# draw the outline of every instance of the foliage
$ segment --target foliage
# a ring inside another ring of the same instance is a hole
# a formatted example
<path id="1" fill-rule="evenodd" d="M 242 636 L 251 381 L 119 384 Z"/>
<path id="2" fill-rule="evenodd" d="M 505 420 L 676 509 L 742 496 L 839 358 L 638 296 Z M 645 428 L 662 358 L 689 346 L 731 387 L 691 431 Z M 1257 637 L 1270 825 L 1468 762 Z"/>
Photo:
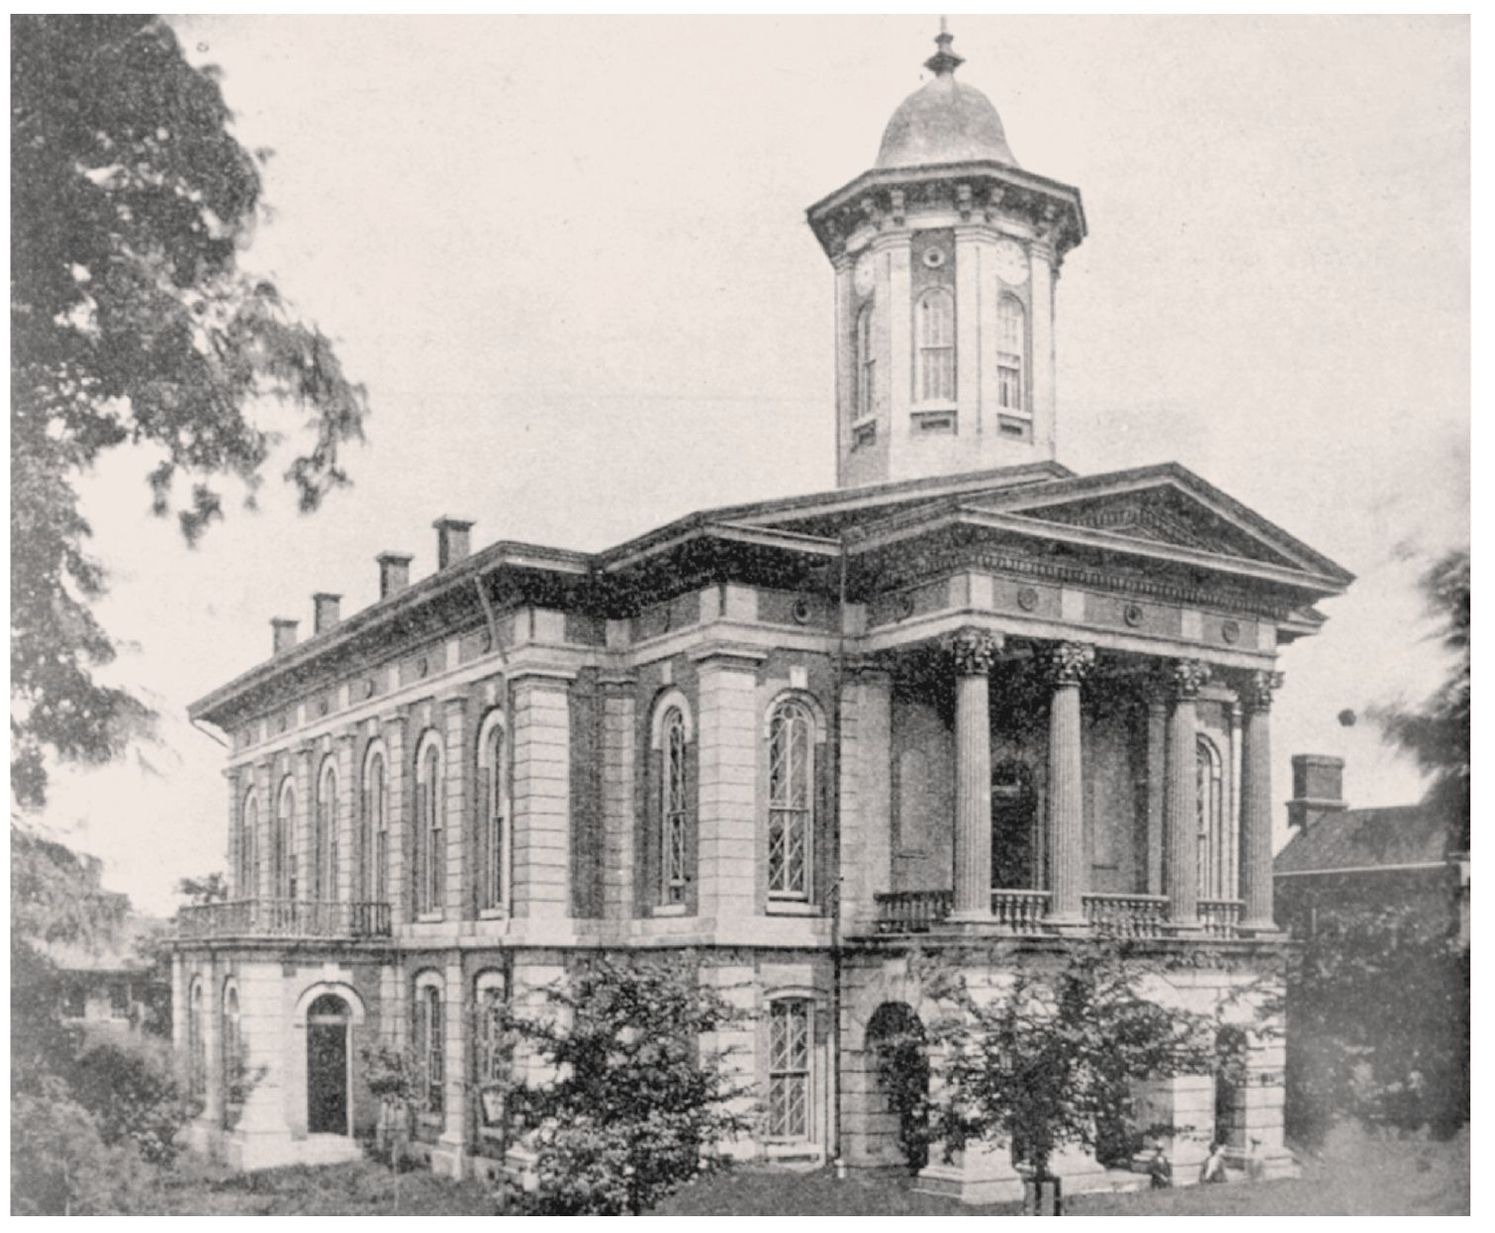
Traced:
<path id="1" fill-rule="evenodd" d="M 12 19 L 11 592 L 12 794 L 24 808 L 45 802 L 47 752 L 66 760 L 101 764 L 150 729 L 152 713 L 138 698 L 95 677 L 118 650 L 92 610 L 107 586 L 106 570 L 86 549 L 92 530 L 81 512 L 77 481 L 108 451 L 126 446 L 140 454 L 157 516 L 173 513 L 189 545 L 224 513 L 216 476 L 241 481 L 251 506 L 269 456 L 284 434 L 255 418 L 275 404 L 301 412 L 284 423 L 311 435 L 285 473 L 308 512 L 347 477 L 339 461 L 340 446 L 361 436 L 366 394 L 346 380 L 326 336 L 295 319 L 272 284 L 238 269 L 262 206 L 258 161 L 235 140 L 216 71 L 189 65 L 169 25 L 153 17 L 120 15 L 26 15 Z"/>
<path id="2" fill-rule="evenodd" d="M 1290 971 L 1288 987 L 1289 1040 L 1288 1126 L 1310 1140 L 1322 1134 L 1336 1114 L 1349 1114 L 1375 1123 L 1408 1131 L 1425 1126 L 1444 1136 L 1467 1121 L 1469 1114 L 1470 980 L 1469 955 L 1449 929 L 1447 919 L 1436 919 L 1418 902 L 1347 905 L 1321 916 L 1319 929 L 1304 942 Z"/>
<path id="3" fill-rule="evenodd" d="M 912 1172 L 918 1172 L 927 1164 L 929 1151 L 929 1090 L 930 1068 L 925 1034 L 917 1019 L 910 1014 L 909 1019 L 877 1038 L 874 1051 L 877 1062 L 880 1089 L 887 1095 L 891 1109 L 898 1117 L 898 1144 Z"/>
<path id="4" fill-rule="evenodd" d="M 176 889 L 177 894 L 186 897 L 192 905 L 203 905 L 226 901 L 229 896 L 229 886 L 223 873 L 216 871 L 200 877 L 185 877 L 179 880 Z"/>
<path id="5" fill-rule="evenodd" d="M 157 1164 L 171 1164 L 177 1153 L 176 1135 L 196 1112 L 175 1078 L 169 1058 L 137 1044 L 100 1042 L 87 1047 L 76 1060 L 69 1077 L 73 1099 L 93 1117 L 100 1137 L 106 1144 L 127 1143 L 134 1146 L 145 1160 Z"/>
<path id="6" fill-rule="evenodd" d="M 1046 1175 L 1053 1152 L 1070 1143 L 1095 1149 L 1098 1134 L 1130 1117 L 1133 1080 L 1209 1071 L 1213 1067 L 1212 1018 L 1151 1001 L 1139 991 L 1144 979 L 1162 976 L 1110 943 L 1073 947 L 1062 961 L 1018 966 L 1010 981 L 988 998 L 975 996 L 961 973 L 947 970 L 937 973 L 932 988 L 937 998 L 954 1009 L 930 1029 L 931 1042 L 942 1050 L 940 1091 L 932 1098 L 931 1134 L 944 1142 L 947 1156 L 973 1140 L 1011 1139 L 1040 1176 Z"/>
<path id="7" fill-rule="evenodd" d="M 709 1051 L 706 1042 L 742 1017 L 715 988 L 701 985 L 694 955 L 624 959 L 600 955 L 579 961 L 565 981 L 547 989 L 548 1007 L 531 1016 L 506 1005 L 500 1009 L 500 1036 L 530 1067 L 535 1080 L 523 1077 L 517 1064 L 502 1085 L 512 1124 L 535 1154 L 540 1188 L 533 1204 L 545 1214 L 614 1214 L 643 1212 L 692 1178 L 727 1164 L 718 1147 L 750 1129 L 748 1120 L 729 1106 L 749 1095 L 719 1068 L 730 1050 Z"/>
<path id="8" fill-rule="evenodd" d="M 1451 673 L 1435 693 L 1414 710 L 1399 706 L 1377 708 L 1373 713 L 1389 738 L 1413 754 L 1422 769 L 1433 776 L 1424 804 L 1439 810 L 1448 821 L 1450 849 L 1467 852 L 1469 845 L 1470 790 L 1471 608 L 1470 553 L 1467 546 L 1444 554 L 1425 573 L 1420 582 L 1429 612 L 1439 621 L 1438 638 L 1452 658 Z"/>
<path id="9" fill-rule="evenodd" d="M 406 1163 L 410 1121 L 414 1110 L 419 1089 L 419 1066 L 412 1051 L 396 1049 L 380 1042 L 362 1046 L 359 1053 L 364 1082 L 369 1092 L 380 1101 L 382 1113 L 378 1140 L 371 1148 L 371 1155 L 399 1170 Z"/>

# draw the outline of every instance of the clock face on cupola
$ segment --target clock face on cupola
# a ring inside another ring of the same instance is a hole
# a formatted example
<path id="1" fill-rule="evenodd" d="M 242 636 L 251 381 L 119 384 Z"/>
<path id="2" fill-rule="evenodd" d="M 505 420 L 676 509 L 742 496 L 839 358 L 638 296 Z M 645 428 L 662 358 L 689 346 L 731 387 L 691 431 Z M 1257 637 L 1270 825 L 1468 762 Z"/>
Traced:
<path id="1" fill-rule="evenodd" d="M 1020 168 L 995 107 L 983 92 L 954 75 L 963 63 L 942 23 L 935 54 L 924 63 L 930 78 L 893 111 L 872 168 L 808 210 L 809 221 L 835 269 L 838 483 L 851 486 L 1054 460 L 1056 450 L 1054 304 L 1059 264 L 1086 232 L 1079 190 Z"/>

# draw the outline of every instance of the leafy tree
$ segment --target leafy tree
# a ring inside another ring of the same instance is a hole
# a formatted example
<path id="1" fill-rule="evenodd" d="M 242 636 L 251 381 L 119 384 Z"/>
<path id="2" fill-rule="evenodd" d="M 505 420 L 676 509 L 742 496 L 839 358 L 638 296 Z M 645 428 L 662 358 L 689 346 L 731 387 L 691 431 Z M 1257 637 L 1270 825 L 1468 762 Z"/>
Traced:
<path id="1" fill-rule="evenodd" d="M 152 712 L 140 699 L 95 677 L 118 650 L 92 610 L 108 584 L 105 567 L 87 552 L 91 529 L 81 512 L 77 481 L 109 450 L 129 445 L 141 454 L 155 515 L 175 515 L 189 545 L 224 514 L 221 477 L 239 480 L 251 506 L 273 448 L 293 426 L 306 434 L 285 474 L 308 512 L 347 477 L 338 459 L 341 446 L 361 436 L 366 394 L 345 378 L 327 337 L 295 319 L 272 284 L 240 270 L 238 260 L 262 211 L 259 162 L 234 139 L 216 71 L 189 66 L 170 27 L 155 17 L 116 15 L 30 15 L 12 17 L 11 248 L 11 594 L 12 794 L 24 808 L 45 802 L 47 754 L 82 763 L 104 763 L 151 728 Z M 260 418 L 277 404 L 292 409 L 278 427 Z"/>
<path id="2" fill-rule="evenodd" d="M 192 905 L 203 905 L 226 901 L 229 895 L 229 889 L 224 874 L 216 871 L 200 877 L 188 877 L 180 879 L 177 885 L 176 893 L 187 898 Z"/>
<path id="3" fill-rule="evenodd" d="M 1465 547 L 1444 554 L 1422 575 L 1421 584 L 1428 610 L 1439 622 L 1438 638 L 1453 660 L 1447 680 L 1419 707 L 1413 709 L 1397 706 L 1377 708 L 1373 713 L 1388 737 L 1412 753 L 1423 770 L 1433 776 L 1424 804 L 1439 811 L 1447 819 L 1450 849 L 1463 852 L 1469 849 L 1470 788 L 1471 608 L 1469 549 Z"/>
<path id="4" fill-rule="evenodd" d="M 1159 1004 L 1140 993 L 1141 981 L 1155 973 L 1113 944 L 1077 946 L 1055 965 L 1018 967 L 1010 983 L 989 999 L 974 996 L 960 972 L 937 972 L 930 989 L 953 1010 L 930 1029 L 931 1044 L 942 1049 L 939 1090 L 931 1097 L 931 1134 L 944 1142 L 947 1158 L 973 1140 L 1012 1140 L 1040 1177 L 1047 1177 L 1054 1152 L 1071 1143 L 1094 1149 L 1107 1128 L 1125 1122 L 1131 1115 L 1131 1084 L 1135 1080 L 1209 1071 L 1214 1066 L 1211 1017 Z"/>
<path id="5" fill-rule="evenodd" d="M 635 1214 L 648 1210 L 691 1178 L 726 1166 L 718 1146 L 750 1129 L 748 1120 L 730 1106 L 749 1094 L 719 1069 L 726 1052 L 703 1052 L 703 1039 L 732 1027 L 742 1017 L 716 989 L 700 985 L 694 956 L 622 959 L 599 955 L 579 962 L 565 981 L 547 990 L 548 1007 L 532 1016 L 505 1006 L 500 1012 L 499 1033 L 520 1058 L 528 1057 L 541 1073 L 532 1081 L 513 1073 L 503 1087 L 511 1124 L 536 1152 L 539 1187 L 535 1206 L 545 1214 Z"/>

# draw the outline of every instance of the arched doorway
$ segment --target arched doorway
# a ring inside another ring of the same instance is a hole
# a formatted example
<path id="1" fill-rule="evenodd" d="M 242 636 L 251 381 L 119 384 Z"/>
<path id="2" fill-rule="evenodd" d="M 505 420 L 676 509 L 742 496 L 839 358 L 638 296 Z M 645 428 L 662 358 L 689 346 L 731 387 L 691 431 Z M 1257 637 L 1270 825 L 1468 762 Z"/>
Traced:
<path id="1" fill-rule="evenodd" d="M 879 1087 L 888 1100 L 888 1111 L 898 1116 L 897 1142 L 912 1172 L 917 1172 L 928 1163 L 929 1147 L 928 1114 L 929 1066 L 924 1028 L 917 1014 L 904 1002 L 888 1002 L 879 1006 L 869 1021 L 866 1036 L 866 1050 L 876 1064 Z"/>
<path id="2" fill-rule="evenodd" d="M 310 1006 L 306 1019 L 307 1043 L 307 1127 L 310 1134 L 349 1134 L 350 1028 L 352 1016 L 347 1003 L 335 994 L 323 994 Z"/>

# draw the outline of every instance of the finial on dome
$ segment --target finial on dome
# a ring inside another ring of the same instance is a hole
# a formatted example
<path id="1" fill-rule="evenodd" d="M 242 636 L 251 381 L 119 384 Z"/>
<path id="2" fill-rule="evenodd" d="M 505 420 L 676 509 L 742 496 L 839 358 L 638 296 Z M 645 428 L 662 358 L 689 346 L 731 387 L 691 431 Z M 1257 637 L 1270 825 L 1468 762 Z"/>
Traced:
<path id="1" fill-rule="evenodd" d="M 925 67 L 938 76 L 951 75 L 965 60 L 949 49 L 954 37 L 948 33 L 945 16 L 940 16 L 940 31 L 935 40 L 938 50 L 930 59 L 925 62 Z"/>

